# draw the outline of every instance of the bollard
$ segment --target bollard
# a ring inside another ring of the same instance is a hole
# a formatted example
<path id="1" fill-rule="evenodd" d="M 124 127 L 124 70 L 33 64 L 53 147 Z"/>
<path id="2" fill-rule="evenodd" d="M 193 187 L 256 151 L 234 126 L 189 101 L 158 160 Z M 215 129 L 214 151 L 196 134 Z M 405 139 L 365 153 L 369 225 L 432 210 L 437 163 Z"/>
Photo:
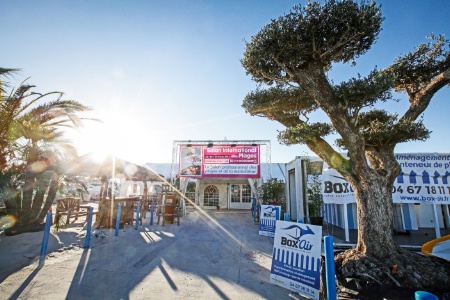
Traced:
<path id="1" fill-rule="evenodd" d="M 416 291 L 415 294 L 415 300 L 439 300 L 439 298 L 435 295 L 425 291 Z"/>
<path id="2" fill-rule="evenodd" d="M 153 225 L 154 209 L 154 201 L 152 197 L 151 206 L 151 214 L 150 221 L 150 225 Z"/>
<path id="3" fill-rule="evenodd" d="M 289 221 L 289 213 L 284 213 L 284 221 Z"/>
<path id="4" fill-rule="evenodd" d="M 41 246 L 41 250 L 39 264 L 38 268 L 40 268 L 44 265 L 48 244 L 49 233 L 52 221 L 52 213 L 50 212 L 47 213 L 45 228 L 44 229 L 43 241 Z"/>
<path id="5" fill-rule="evenodd" d="M 91 233 L 91 229 L 93 213 L 93 207 L 90 207 L 89 211 L 88 220 L 86 235 L 85 244 L 84 248 L 89 248 Z"/>
<path id="6" fill-rule="evenodd" d="M 117 214 L 116 221 L 115 236 L 118 236 L 119 234 L 120 221 L 121 211 L 121 204 L 118 204 L 118 209 Z"/>
<path id="7" fill-rule="evenodd" d="M 326 280 L 327 300 L 336 300 L 336 291 L 335 270 L 334 257 L 333 240 L 333 236 L 324 236 L 325 260 L 326 276 Z"/>
<path id="8" fill-rule="evenodd" d="M 276 220 L 280 220 L 280 207 L 276 207 Z"/>
<path id="9" fill-rule="evenodd" d="M 254 224 L 260 224 L 260 210 L 261 206 L 259 205 L 258 205 L 254 208 L 256 208 L 256 211 L 254 219 Z"/>
<path id="10" fill-rule="evenodd" d="M 297 220 L 297 223 L 304 223 L 303 220 Z"/>
<path id="11" fill-rule="evenodd" d="M 256 213 L 255 209 L 256 205 L 256 198 L 251 198 L 252 200 L 252 209 L 251 207 L 252 212 L 252 216 L 255 217 Z"/>
<path id="12" fill-rule="evenodd" d="M 136 219 L 135 230 L 138 230 L 139 228 L 139 224 L 140 208 L 140 202 L 138 202 L 137 205 L 136 215 Z"/>

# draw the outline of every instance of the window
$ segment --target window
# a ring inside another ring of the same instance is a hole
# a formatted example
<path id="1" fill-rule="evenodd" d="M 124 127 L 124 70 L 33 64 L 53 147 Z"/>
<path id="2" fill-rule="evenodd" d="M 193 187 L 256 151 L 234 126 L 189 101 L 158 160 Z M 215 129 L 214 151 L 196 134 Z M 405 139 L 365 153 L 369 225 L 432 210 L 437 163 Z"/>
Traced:
<path id="1" fill-rule="evenodd" d="M 239 203 L 240 201 L 240 186 L 238 185 L 231 185 L 231 202 L 235 203 Z"/>
<path id="2" fill-rule="evenodd" d="M 242 188 L 242 203 L 250 203 L 252 201 L 251 198 L 251 186 L 249 185 L 243 185 Z"/>
<path id="3" fill-rule="evenodd" d="M 208 185 L 204 190 L 204 206 L 215 206 L 219 205 L 219 191 L 217 187 L 213 185 Z"/>

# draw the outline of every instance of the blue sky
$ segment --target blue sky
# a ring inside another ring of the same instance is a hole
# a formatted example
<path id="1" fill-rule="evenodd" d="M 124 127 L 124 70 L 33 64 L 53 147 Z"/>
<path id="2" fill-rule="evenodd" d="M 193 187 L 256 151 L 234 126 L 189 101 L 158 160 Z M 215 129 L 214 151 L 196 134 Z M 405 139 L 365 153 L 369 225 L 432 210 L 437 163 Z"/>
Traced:
<path id="1" fill-rule="evenodd" d="M 244 39 L 248 41 L 266 24 L 286 12 L 296 4 L 306 4 L 307 0 L 297 1 L 280 0 L 218 1 L 152 1 L 12 1 L 0 0 L 0 27 L 2 31 L 2 45 L 0 49 L 0 67 L 21 68 L 21 73 L 12 80 L 17 83 L 29 77 L 28 82 L 37 86 L 36 91 L 45 92 L 58 90 L 66 92 L 66 98 L 75 99 L 94 109 L 88 116 L 103 119 L 103 124 L 87 122 L 81 131 L 68 133 L 69 137 L 79 149 L 80 154 L 92 151 L 109 151 L 124 159 L 140 164 L 151 162 L 167 163 L 172 161 L 173 140 L 271 140 L 271 161 L 285 163 L 300 155 L 312 154 L 304 145 L 284 146 L 277 142 L 277 133 L 284 128 L 276 122 L 246 114 L 241 105 L 246 94 L 256 87 L 239 62 L 245 49 Z M 450 27 L 450 1 L 435 0 L 421 1 L 399 0 L 380 1 L 385 19 L 378 41 L 368 53 L 357 61 L 357 67 L 335 65 L 329 75 L 336 83 L 359 74 L 366 75 L 375 66 L 383 68 L 391 64 L 398 55 L 412 51 L 414 46 L 426 41 L 425 36 L 431 34 L 447 34 Z M 447 117 L 449 110 L 450 90 L 446 87 L 436 95 L 425 114 L 425 124 L 433 133 L 427 142 L 400 144 L 395 152 L 450 152 Z M 391 110 L 397 110 L 401 113 L 407 108 L 405 101 L 387 106 Z"/>

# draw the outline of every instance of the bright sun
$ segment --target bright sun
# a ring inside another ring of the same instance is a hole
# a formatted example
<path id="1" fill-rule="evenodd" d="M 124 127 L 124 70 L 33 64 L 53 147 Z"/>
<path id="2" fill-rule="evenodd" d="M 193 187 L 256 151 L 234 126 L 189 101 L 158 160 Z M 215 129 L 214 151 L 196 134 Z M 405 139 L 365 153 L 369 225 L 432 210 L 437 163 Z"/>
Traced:
<path id="1" fill-rule="evenodd" d="M 119 157 L 126 159 L 126 157 L 133 157 L 133 149 L 131 141 L 135 140 L 137 138 L 132 121 L 127 120 L 126 125 L 122 124 L 116 120 L 122 119 L 118 117 L 111 116 L 103 118 L 103 123 L 90 121 L 86 121 L 81 129 L 75 133 L 71 138 L 75 147 L 78 149 L 78 153 L 81 155 L 92 152 L 95 158 L 102 160 L 109 154 L 113 154 Z"/>

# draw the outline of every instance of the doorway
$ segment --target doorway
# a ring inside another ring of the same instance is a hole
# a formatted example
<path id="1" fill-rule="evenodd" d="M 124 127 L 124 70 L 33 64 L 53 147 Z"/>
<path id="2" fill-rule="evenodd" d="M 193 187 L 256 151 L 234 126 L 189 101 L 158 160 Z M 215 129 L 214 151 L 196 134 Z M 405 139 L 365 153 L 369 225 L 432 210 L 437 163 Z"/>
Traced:
<path id="1" fill-rule="evenodd" d="M 230 187 L 230 209 L 250 209 L 252 205 L 251 194 L 251 186 L 247 184 L 231 184 Z"/>

